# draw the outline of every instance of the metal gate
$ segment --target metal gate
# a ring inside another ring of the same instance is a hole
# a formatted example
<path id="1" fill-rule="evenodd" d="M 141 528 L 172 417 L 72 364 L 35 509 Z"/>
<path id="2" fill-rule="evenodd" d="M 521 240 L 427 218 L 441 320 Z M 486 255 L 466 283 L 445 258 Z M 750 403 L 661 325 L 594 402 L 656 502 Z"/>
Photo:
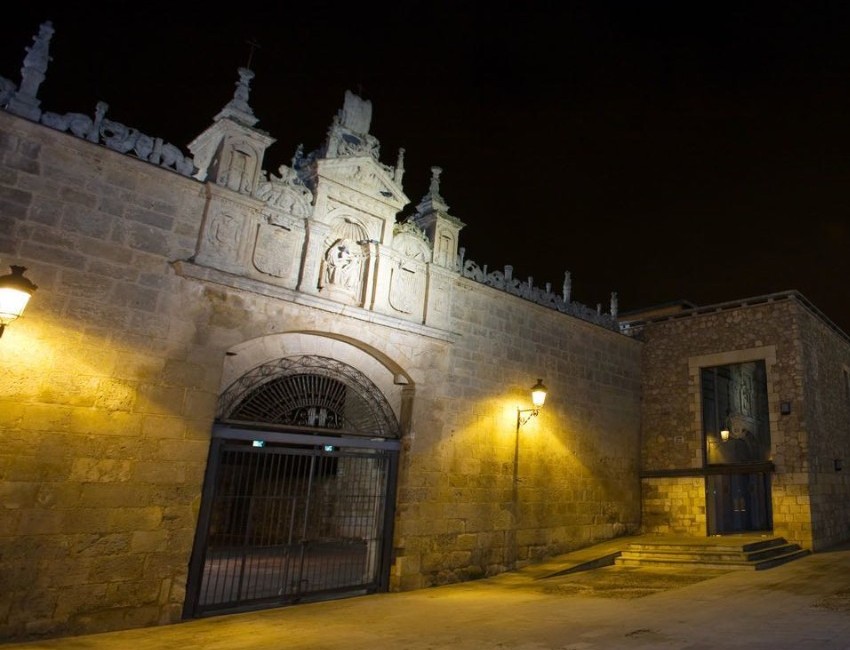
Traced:
<path id="1" fill-rule="evenodd" d="M 274 404 L 274 423 L 219 423 L 214 427 L 201 510 L 190 569 L 184 618 L 211 615 L 386 590 L 389 572 L 399 440 L 363 437 L 350 414 L 376 414 L 356 389 L 367 386 L 369 399 L 376 399 L 375 388 L 361 375 L 340 376 L 334 362 L 316 357 L 302 357 L 284 364 L 275 361 L 278 372 L 257 374 L 260 380 L 244 381 L 234 389 L 243 394 L 235 401 L 228 390 L 221 401 L 231 413 L 240 414 L 249 406 L 256 421 L 264 418 L 255 408 L 258 403 Z M 284 394 L 292 398 L 286 408 L 279 407 Z M 392 429 L 394 420 L 380 425 Z M 373 420 L 369 429 L 379 428 Z M 315 372 L 323 368 L 331 373 Z"/>

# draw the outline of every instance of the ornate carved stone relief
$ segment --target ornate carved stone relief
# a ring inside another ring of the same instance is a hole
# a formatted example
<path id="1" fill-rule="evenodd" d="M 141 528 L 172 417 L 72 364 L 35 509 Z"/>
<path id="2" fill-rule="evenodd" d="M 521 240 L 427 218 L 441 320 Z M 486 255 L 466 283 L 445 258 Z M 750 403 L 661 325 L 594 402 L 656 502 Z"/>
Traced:
<path id="1" fill-rule="evenodd" d="M 368 258 L 368 251 L 362 243 L 351 239 L 336 239 L 327 249 L 324 256 L 320 278 L 320 293 L 335 300 L 352 304 L 361 305 L 365 269 Z"/>
<path id="2" fill-rule="evenodd" d="M 255 192 L 255 196 L 269 205 L 295 217 L 308 218 L 313 214 L 313 194 L 301 181 L 294 169 L 281 164 L 278 170 L 279 176 L 272 174 L 268 175 L 264 172 Z"/>
<path id="3" fill-rule="evenodd" d="M 424 262 L 430 261 L 431 255 L 431 245 L 427 236 L 421 228 L 411 221 L 395 224 L 392 248 L 407 258 Z"/>
<path id="4" fill-rule="evenodd" d="M 569 272 L 565 272 L 564 291 L 563 295 L 554 294 L 550 282 L 543 288 L 535 287 L 530 276 L 527 281 L 522 282 L 513 277 L 513 266 L 505 266 L 504 272 L 498 271 L 488 272 L 487 264 L 481 267 L 472 260 L 463 260 L 465 250 L 461 248 L 458 260 L 462 276 L 521 297 L 525 299 L 610 329 L 620 330 L 616 319 L 617 303 L 616 293 L 612 294 L 611 308 L 614 315 L 602 313 L 601 304 L 594 310 L 582 304 L 570 301 L 571 281 Z"/>
<path id="5" fill-rule="evenodd" d="M 345 180 L 354 187 L 366 193 L 378 195 L 384 198 L 392 199 L 396 201 L 401 200 L 396 195 L 396 190 L 386 183 L 376 171 L 372 165 L 368 165 L 357 164 L 344 172 L 341 180 Z"/>

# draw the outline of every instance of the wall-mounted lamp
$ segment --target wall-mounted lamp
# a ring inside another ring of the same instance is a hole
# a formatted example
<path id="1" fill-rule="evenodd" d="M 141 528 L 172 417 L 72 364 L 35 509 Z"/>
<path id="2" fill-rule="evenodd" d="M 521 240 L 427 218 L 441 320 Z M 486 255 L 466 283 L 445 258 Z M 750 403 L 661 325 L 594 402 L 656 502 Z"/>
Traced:
<path id="1" fill-rule="evenodd" d="M 22 275 L 27 267 L 12 265 L 10 267 L 12 272 L 0 277 L 0 338 L 6 326 L 16 319 L 21 316 L 29 300 L 37 286 Z"/>
<path id="2" fill-rule="evenodd" d="M 543 407 L 547 394 L 547 389 L 540 378 L 536 384 L 530 389 L 531 393 L 533 408 L 527 409 L 523 409 L 517 408 L 517 433 L 521 426 L 527 422 L 530 418 L 538 415 L 539 409 Z"/>
<path id="3" fill-rule="evenodd" d="M 731 439 L 736 440 L 744 440 L 753 435 L 751 428 L 753 426 L 751 417 L 737 413 L 727 413 L 723 426 L 719 433 L 721 442 L 727 442 Z"/>

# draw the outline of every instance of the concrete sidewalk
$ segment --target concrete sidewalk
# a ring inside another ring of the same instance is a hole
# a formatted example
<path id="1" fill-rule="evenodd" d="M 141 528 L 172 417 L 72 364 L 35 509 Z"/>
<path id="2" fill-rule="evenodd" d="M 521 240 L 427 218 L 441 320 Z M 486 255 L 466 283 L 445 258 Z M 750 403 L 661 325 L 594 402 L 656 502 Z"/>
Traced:
<path id="1" fill-rule="evenodd" d="M 654 648 L 704 650 L 723 648 L 819 650 L 850 649 L 850 546 L 809 556 L 766 571 L 718 571 L 652 570 L 613 566 L 551 578 L 541 578 L 560 564 L 539 565 L 490 579 L 399 594 L 380 594 L 193 621 L 169 626 L 5 646 L 1 649 L 147 650 L 167 648 L 216 650 L 261 649 L 360 650 L 382 648 L 432 650 L 440 648 L 538 650 L 585 650 Z"/>

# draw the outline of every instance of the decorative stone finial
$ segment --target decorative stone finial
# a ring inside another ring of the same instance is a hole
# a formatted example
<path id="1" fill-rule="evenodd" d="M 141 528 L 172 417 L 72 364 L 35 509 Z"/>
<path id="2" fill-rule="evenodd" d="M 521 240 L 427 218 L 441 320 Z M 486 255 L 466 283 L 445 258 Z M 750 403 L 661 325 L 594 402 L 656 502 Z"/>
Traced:
<path id="1" fill-rule="evenodd" d="M 399 148 L 397 162 L 394 175 L 394 181 L 401 186 L 403 177 L 405 170 L 404 166 L 404 162 L 405 148 Z"/>
<path id="2" fill-rule="evenodd" d="M 612 318 L 616 319 L 618 315 L 618 299 L 617 292 L 612 292 L 610 302 L 610 314 Z"/>
<path id="3" fill-rule="evenodd" d="M 565 304 L 569 305 L 571 301 L 571 290 L 572 286 L 571 277 L 571 273 L 567 270 L 564 275 L 563 292 L 563 300 Z"/>
<path id="4" fill-rule="evenodd" d="M 36 99 L 40 84 L 44 81 L 47 67 L 50 60 L 49 53 L 49 43 L 55 30 L 49 20 L 40 25 L 39 32 L 33 39 L 33 46 L 26 48 L 27 54 L 24 59 L 21 71 L 21 82 L 20 87 L 8 103 L 7 110 L 17 115 L 37 122 L 41 117 L 40 100 Z"/>
<path id="5" fill-rule="evenodd" d="M 440 176 L 444 170 L 438 166 L 431 166 L 431 179 L 428 193 L 422 199 L 417 207 L 417 212 L 424 215 L 430 212 L 438 212 L 447 213 L 449 208 L 440 193 Z"/>
<path id="6" fill-rule="evenodd" d="M 233 98 L 228 102 L 222 110 L 214 119 L 217 121 L 225 118 L 229 118 L 237 122 L 246 126 L 252 127 L 258 122 L 258 118 L 254 116 L 253 111 L 249 104 L 250 84 L 255 75 L 253 71 L 247 68 L 240 67 L 238 70 L 239 79 L 235 85 L 236 87 Z"/>
<path id="7" fill-rule="evenodd" d="M 440 198 L 439 190 L 440 182 L 440 176 L 443 170 L 437 166 L 431 166 L 431 180 L 430 184 L 429 193 L 435 198 Z"/>
<path id="8" fill-rule="evenodd" d="M 291 160 L 291 166 L 293 170 L 297 170 L 301 164 L 303 157 L 303 143 L 300 143 L 296 148 L 295 152 Z"/>

